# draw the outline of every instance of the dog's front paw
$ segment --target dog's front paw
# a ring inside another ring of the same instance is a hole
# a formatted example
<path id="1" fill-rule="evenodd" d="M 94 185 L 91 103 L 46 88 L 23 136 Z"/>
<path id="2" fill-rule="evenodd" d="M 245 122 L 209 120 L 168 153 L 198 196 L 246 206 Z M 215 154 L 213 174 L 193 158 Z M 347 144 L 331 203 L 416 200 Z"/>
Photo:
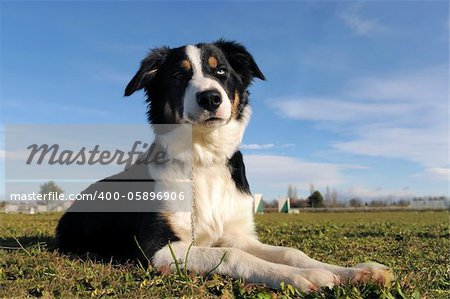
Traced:
<path id="1" fill-rule="evenodd" d="M 283 281 L 283 282 L 291 285 L 297 288 L 301 291 L 305 293 L 315 292 L 320 288 L 314 284 L 303 276 L 304 275 L 296 274 L 291 274 L 286 277 Z"/>
<path id="2" fill-rule="evenodd" d="M 358 283 L 372 281 L 380 285 L 385 286 L 389 286 L 394 279 L 394 275 L 391 269 L 384 265 L 374 262 L 368 262 L 364 263 L 358 264 L 349 269 L 354 269 L 354 274 L 351 280 Z"/>
<path id="3" fill-rule="evenodd" d="M 299 270 L 300 274 L 307 279 L 316 286 L 319 287 L 327 287 L 331 288 L 335 286 L 340 284 L 340 280 L 339 276 L 327 270 L 316 268 L 312 268 L 310 269 L 303 269 Z"/>
<path id="4" fill-rule="evenodd" d="M 337 275 L 329 271 L 322 269 L 300 269 L 294 273 L 288 275 L 284 281 L 286 283 L 288 283 L 296 287 L 303 292 L 307 293 L 311 292 L 316 291 L 323 287 L 329 287 L 331 288 L 336 285 L 340 284 L 340 280 Z"/>

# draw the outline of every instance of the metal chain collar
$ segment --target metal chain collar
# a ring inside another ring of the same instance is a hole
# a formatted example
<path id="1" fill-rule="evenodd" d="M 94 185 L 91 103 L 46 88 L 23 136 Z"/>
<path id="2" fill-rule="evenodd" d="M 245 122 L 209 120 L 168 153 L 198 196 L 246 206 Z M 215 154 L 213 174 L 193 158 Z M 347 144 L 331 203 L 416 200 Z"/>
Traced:
<path id="1" fill-rule="evenodd" d="M 191 229 L 192 245 L 195 246 L 195 241 L 196 237 L 195 232 L 196 234 L 196 218 L 197 214 L 196 207 L 196 199 L 195 188 L 194 173 L 194 169 L 192 166 L 192 172 L 191 176 L 192 182 L 192 193 L 191 204 L 192 202 L 191 211 Z"/>

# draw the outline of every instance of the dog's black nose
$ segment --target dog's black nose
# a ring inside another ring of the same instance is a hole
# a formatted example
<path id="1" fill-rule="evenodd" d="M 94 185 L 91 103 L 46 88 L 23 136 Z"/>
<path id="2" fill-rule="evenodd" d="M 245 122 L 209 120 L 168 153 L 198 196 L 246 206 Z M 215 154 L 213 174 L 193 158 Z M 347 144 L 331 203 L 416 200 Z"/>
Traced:
<path id="1" fill-rule="evenodd" d="M 218 109 L 222 101 L 222 99 L 220 93 L 216 90 L 209 90 L 198 93 L 197 94 L 197 101 L 200 106 L 201 107 L 206 110 L 213 112 Z"/>

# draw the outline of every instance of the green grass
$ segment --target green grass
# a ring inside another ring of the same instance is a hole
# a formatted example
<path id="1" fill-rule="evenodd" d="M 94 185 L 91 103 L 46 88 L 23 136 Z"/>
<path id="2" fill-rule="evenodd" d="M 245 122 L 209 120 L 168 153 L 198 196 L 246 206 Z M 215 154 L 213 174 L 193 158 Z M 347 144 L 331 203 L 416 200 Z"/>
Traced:
<path id="1" fill-rule="evenodd" d="M 347 285 L 307 295 L 308 298 L 450 298 L 450 277 L 447 263 L 450 259 L 449 212 L 382 212 L 356 213 L 306 213 L 297 215 L 269 214 L 256 216 L 258 233 L 262 241 L 272 244 L 299 248 L 309 255 L 323 261 L 348 266 L 368 260 L 376 261 L 392 267 L 397 278 L 393 285 L 386 289 L 373 285 Z M 241 281 L 215 275 L 207 277 L 181 271 L 172 275 L 162 275 L 152 268 L 145 269 L 136 265 L 119 265 L 65 257 L 54 251 L 54 229 L 61 214 L 23 215 L 0 214 L 0 297 L 124 297 L 128 298 L 149 297 L 213 297 L 268 298 L 305 296 L 289 286 L 284 286 L 281 290 L 275 291 L 261 285 L 247 284 Z"/>

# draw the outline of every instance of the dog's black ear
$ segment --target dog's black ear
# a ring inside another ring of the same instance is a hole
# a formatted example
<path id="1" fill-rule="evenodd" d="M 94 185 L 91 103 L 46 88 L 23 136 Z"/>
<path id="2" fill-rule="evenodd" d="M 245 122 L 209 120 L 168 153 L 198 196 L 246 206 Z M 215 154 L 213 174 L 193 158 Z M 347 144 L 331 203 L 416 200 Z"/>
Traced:
<path id="1" fill-rule="evenodd" d="M 150 83 L 150 82 L 156 75 L 160 66 L 162 65 L 166 58 L 171 48 L 165 47 L 160 48 L 156 48 L 151 51 L 146 58 L 141 61 L 141 65 L 138 71 L 128 84 L 125 90 L 124 96 L 131 96 L 134 92 L 143 88 Z"/>
<path id="2" fill-rule="evenodd" d="M 244 46 L 234 41 L 228 41 L 221 39 L 214 43 L 214 45 L 221 49 L 225 55 L 231 66 L 239 75 L 245 85 L 249 85 L 254 77 L 255 77 L 265 81 L 265 77 L 254 60 L 252 56 L 246 49 Z"/>

